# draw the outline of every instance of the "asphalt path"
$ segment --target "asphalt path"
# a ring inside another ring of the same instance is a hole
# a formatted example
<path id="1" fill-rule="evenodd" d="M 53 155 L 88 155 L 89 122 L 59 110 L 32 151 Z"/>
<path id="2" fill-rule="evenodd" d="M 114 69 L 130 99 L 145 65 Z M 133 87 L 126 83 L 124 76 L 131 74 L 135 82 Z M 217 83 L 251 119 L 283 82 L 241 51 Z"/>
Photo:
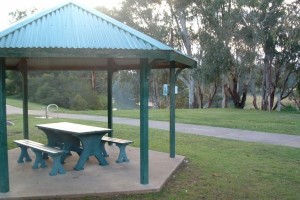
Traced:
<path id="1" fill-rule="evenodd" d="M 300 148 L 300 136 L 272 133 L 261 132 L 235 129 L 216 127 L 197 125 L 186 124 L 180 123 L 176 123 L 176 133 L 182 133 L 198 135 L 213 137 L 236 140 L 261 143 L 267 144 L 280 145 L 292 147 Z M 90 115 L 74 114 L 59 113 L 58 116 L 60 118 L 73 119 L 77 119 L 95 121 L 107 122 L 107 117 Z M 136 119 L 113 117 L 113 123 L 120 124 L 135 126 L 140 126 L 140 120 Z M 149 120 L 149 128 L 164 130 L 169 130 L 169 122 L 157 121 Z M 14 114 L 22 114 L 22 110 L 23 109 L 7 105 L 6 107 L 7 111 L 7 115 Z M 29 115 L 39 116 L 41 117 L 45 116 L 45 112 L 40 110 L 29 110 Z"/>

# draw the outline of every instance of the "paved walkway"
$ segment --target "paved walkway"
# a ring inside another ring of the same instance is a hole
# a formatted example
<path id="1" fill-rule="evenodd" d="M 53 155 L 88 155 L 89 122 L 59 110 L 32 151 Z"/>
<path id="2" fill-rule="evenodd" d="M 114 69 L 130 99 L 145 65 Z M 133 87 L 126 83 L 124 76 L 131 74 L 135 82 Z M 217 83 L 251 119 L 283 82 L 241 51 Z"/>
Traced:
<path id="1" fill-rule="evenodd" d="M 235 129 L 214 127 L 207 126 L 176 123 L 176 132 L 181 133 L 185 133 L 215 137 L 229 139 L 251 142 L 279 145 L 300 148 L 300 136 L 281 134 L 252 131 Z M 96 121 L 107 122 L 107 117 L 99 116 L 87 115 L 69 114 L 59 113 L 58 117 L 61 118 L 78 119 Z M 119 124 L 123 124 L 135 126 L 139 126 L 139 119 L 134 119 L 114 117 L 112 122 Z M 169 130 L 169 122 L 155 121 L 149 120 L 149 127 L 151 128 L 165 130 Z M 22 109 L 10 106 L 7 106 L 7 114 L 18 114 L 22 113 Z M 31 110 L 29 112 L 30 115 L 43 116 L 46 114 L 43 111 Z"/>

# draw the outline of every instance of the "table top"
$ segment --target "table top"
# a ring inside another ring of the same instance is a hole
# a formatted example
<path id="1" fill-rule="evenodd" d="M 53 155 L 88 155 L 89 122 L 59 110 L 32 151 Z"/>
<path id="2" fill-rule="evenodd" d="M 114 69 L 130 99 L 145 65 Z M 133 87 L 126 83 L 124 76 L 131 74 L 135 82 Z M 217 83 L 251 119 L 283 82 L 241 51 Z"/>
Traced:
<path id="1" fill-rule="evenodd" d="M 66 122 L 58 122 L 60 123 L 56 123 L 40 124 L 35 126 L 41 129 L 45 129 L 56 130 L 60 131 L 73 133 L 78 134 L 90 133 L 107 132 L 105 133 L 110 132 L 113 130 L 106 128 L 99 127 L 84 125 L 78 124 Z"/>

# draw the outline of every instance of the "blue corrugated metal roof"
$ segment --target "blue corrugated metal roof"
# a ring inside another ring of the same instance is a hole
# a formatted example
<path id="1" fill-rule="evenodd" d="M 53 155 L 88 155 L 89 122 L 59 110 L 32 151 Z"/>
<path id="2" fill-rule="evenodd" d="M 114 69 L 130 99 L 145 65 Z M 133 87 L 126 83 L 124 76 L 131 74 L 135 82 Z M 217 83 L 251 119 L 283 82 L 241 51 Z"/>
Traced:
<path id="1" fill-rule="evenodd" d="M 78 48 L 82 49 L 86 48 L 99 49 L 115 49 L 160 50 L 173 50 L 172 48 L 159 41 L 152 38 L 116 20 L 93 9 L 86 8 L 85 6 L 72 2 L 68 2 L 54 8 L 42 12 L 19 22 L 0 33 L 0 48 Z"/>

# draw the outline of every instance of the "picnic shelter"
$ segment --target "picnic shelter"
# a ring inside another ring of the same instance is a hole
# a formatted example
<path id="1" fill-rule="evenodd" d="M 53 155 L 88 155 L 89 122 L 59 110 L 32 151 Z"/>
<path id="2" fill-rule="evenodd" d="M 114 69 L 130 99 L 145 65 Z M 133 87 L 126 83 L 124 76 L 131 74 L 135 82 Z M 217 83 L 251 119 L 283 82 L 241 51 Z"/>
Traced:
<path id="1" fill-rule="evenodd" d="M 67 2 L 53 8 L 45 10 L 18 22 L 0 32 L 0 138 L 0 192 L 5 193 L 9 191 L 9 179 L 6 114 L 6 93 L 5 76 L 6 70 L 16 70 L 22 74 L 23 88 L 23 130 L 24 138 L 29 138 L 28 121 L 28 72 L 32 70 L 100 70 L 107 71 L 108 123 L 108 128 L 113 129 L 112 84 L 113 73 L 118 70 L 140 70 L 140 184 L 149 184 L 148 173 L 149 169 L 148 126 L 149 77 L 151 69 L 170 69 L 170 75 L 170 153 L 170 157 L 175 158 L 175 87 L 176 77 L 182 69 L 196 67 L 196 61 L 180 52 L 112 18 L 95 10 L 73 2 Z"/>

